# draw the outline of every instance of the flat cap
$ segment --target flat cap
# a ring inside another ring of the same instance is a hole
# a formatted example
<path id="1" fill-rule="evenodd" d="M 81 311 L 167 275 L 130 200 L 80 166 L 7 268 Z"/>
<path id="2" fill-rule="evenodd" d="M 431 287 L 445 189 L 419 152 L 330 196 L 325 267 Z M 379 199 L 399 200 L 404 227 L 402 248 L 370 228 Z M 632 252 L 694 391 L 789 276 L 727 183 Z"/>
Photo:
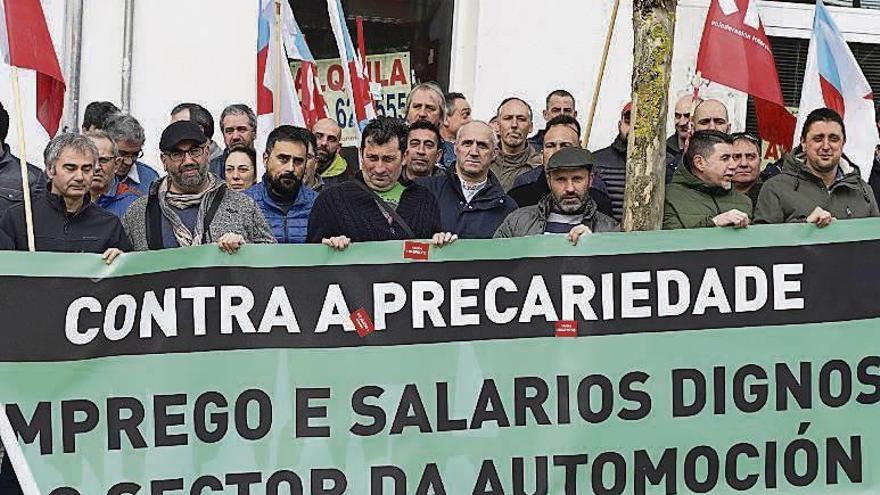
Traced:
<path id="1" fill-rule="evenodd" d="M 592 154 L 587 150 L 576 147 L 566 147 L 554 153 L 548 161 L 545 167 L 546 172 L 559 169 L 584 168 L 591 170 L 595 162 Z"/>

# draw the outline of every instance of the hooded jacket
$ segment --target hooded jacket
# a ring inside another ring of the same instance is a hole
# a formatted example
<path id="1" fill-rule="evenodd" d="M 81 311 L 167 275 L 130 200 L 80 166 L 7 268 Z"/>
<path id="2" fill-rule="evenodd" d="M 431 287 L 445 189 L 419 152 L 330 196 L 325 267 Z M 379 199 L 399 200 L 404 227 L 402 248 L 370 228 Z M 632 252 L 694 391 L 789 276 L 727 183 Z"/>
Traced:
<path id="1" fill-rule="evenodd" d="M 840 159 L 838 177 L 830 187 L 826 187 L 822 179 L 812 173 L 805 162 L 803 154 L 794 155 L 790 154 L 785 156 L 781 172 L 763 184 L 755 211 L 755 223 L 779 223 L 804 222 L 816 207 L 820 207 L 829 212 L 837 219 L 863 218 L 880 216 L 876 199 L 870 186 L 861 179 L 859 169 L 845 158 Z"/>
<path id="2" fill-rule="evenodd" d="M 503 191 L 497 178 L 490 171 L 487 180 L 487 184 L 467 203 L 463 194 L 460 179 L 454 171 L 444 175 L 422 179 L 418 182 L 428 188 L 437 200 L 441 218 L 442 231 L 456 233 L 461 238 L 491 238 L 505 217 L 517 208 L 516 202 Z"/>
<path id="3" fill-rule="evenodd" d="M 548 194 L 536 205 L 519 209 L 508 215 L 504 221 L 495 232 L 494 238 L 507 238 L 540 235 L 544 234 L 548 217 L 550 213 L 552 196 Z M 590 198 L 587 203 L 585 215 L 582 224 L 587 226 L 593 233 L 610 232 L 617 232 L 620 228 L 619 223 L 612 218 L 598 211 L 594 201 Z"/>
<path id="4" fill-rule="evenodd" d="M 0 158 L 0 216 L 10 207 L 23 202 L 22 184 L 19 158 L 11 153 L 9 145 L 4 143 Z M 43 171 L 31 164 L 27 164 L 30 190 L 33 198 L 44 193 L 48 179 Z"/>
<path id="5" fill-rule="evenodd" d="M 685 229 L 711 227 L 716 227 L 713 218 L 732 209 L 736 209 L 752 216 L 752 204 L 750 199 L 745 195 L 734 190 L 706 183 L 698 178 L 685 166 L 680 166 L 674 173 L 671 184 L 667 187 L 664 208 L 663 229 Z"/>

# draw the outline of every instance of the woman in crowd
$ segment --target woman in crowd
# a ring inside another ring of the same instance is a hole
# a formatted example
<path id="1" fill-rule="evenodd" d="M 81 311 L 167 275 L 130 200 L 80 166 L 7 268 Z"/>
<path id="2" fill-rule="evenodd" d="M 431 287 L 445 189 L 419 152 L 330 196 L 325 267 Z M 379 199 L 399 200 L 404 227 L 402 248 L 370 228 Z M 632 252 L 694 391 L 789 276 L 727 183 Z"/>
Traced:
<path id="1" fill-rule="evenodd" d="M 225 176 L 228 187 L 235 191 L 244 191 L 256 183 L 256 154 L 253 148 L 243 148 L 231 151 L 228 155 L 225 161 Z"/>

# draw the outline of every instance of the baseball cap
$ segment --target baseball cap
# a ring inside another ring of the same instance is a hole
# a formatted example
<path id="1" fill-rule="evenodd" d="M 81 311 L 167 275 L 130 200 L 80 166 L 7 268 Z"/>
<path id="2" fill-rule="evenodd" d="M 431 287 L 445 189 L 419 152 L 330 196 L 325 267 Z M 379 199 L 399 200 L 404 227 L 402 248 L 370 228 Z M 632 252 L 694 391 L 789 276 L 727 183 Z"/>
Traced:
<path id="1" fill-rule="evenodd" d="M 559 169 L 584 168 L 591 170 L 594 164 L 594 159 L 592 154 L 588 151 L 584 149 L 575 147 L 568 147 L 560 150 L 553 154 L 548 161 L 545 168 L 546 172 Z"/>
<path id="2" fill-rule="evenodd" d="M 168 125 L 162 133 L 159 145 L 160 151 L 169 151 L 175 149 L 182 141 L 194 141 L 201 144 L 208 141 L 199 125 L 191 121 L 178 121 Z"/>

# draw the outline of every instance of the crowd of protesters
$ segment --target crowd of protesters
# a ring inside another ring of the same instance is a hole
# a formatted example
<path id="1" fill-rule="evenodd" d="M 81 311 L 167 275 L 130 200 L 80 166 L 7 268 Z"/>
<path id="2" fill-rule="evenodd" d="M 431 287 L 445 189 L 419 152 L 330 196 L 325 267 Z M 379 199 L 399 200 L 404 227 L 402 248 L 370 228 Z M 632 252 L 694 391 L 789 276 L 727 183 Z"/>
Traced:
<path id="1" fill-rule="evenodd" d="M 356 242 L 428 238 L 438 248 L 461 238 L 505 238 L 552 234 L 563 235 L 574 245 L 585 235 L 619 231 L 624 212 L 627 177 L 627 142 L 631 124 L 632 103 L 621 108 L 615 141 L 594 153 L 581 148 L 581 130 L 571 93 L 561 89 L 548 94 L 543 112 L 546 127 L 533 134 L 534 111 L 524 99 L 505 98 L 487 121 L 473 120 L 470 104 L 462 93 L 445 93 L 434 83 L 416 85 L 407 98 L 405 119 L 378 117 L 362 128 L 357 167 L 342 156 L 342 129 L 334 119 L 321 119 L 309 129 L 284 124 L 269 133 L 264 150 L 254 150 L 257 118 L 248 106 L 234 103 L 223 110 L 218 123 L 224 147 L 213 140 L 216 128 L 213 115 L 197 103 L 182 103 L 173 108 L 159 142 L 162 175 L 142 161 L 146 132 L 135 117 L 121 112 L 109 101 L 88 104 L 80 133 L 61 133 L 45 147 L 42 167 L 27 164 L 34 247 L 37 251 L 100 253 L 108 264 L 125 252 L 215 244 L 230 255 L 249 243 L 320 243 L 339 251 Z M 663 228 L 744 228 L 751 224 L 803 222 L 823 227 L 837 220 L 880 216 L 876 194 L 880 180 L 880 158 L 874 160 L 870 186 L 842 152 L 848 136 L 841 116 L 826 107 L 810 112 L 800 133 L 800 145 L 761 171 L 762 141 L 745 132 L 733 133 L 724 102 L 683 97 L 674 103 L 675 132 L 666 140 L 666 192 L 663 215 Z M 10 115 L 0 107 L 0 250 L 27 250 L 30 246 L 20 163 L 6 143 Z M 7 458 L 0 472 L 0 488 L 15 486 Z M 258 178 L 258 159 L 266 172 Z"/>
<path id="2" fill-rule="evenodd" d="M 462 93 L 445 93 L 435 83 L 422 83 L 409 92 L 404 119 L 377 117 L 361 130 L 358 164 L 349 163 L 342 155 L 342 129 L 334 119 L 321 119 L 309 129 L 284 124 L 269 133 L 264 150 L 254 150 L 257 120 L 253 110 L 244 104 L 231 104 L 222 111 L 218 126 L 223 146 L 214 141 L 214 116 L 197 103 L 182 103 L 173 108 L 159 143 L 161 168 L 143 164 L 145 131 L 135 117 L 121 112 L 111 102 L 92 102 L 86 109 L 81 133 L 61 133 L 45 148 L 43 168 L 28 164 L 34 247 L 40 251 L 101 253 L 109 264 L 123 252 L 214 244 L 231 254 L 247 243 L 321 243 L 340 251 L 354 242 L 427 238 L 438 247 L 462 238 L 501 238 L 551 234 L 565 234 L 574 245 L 582 235 L 621 230 L 627 175 L 627 149 L 632 103 L 620 111 L 617 136 L 609 146 L 593 153 L 580 147 L 581 132 L 573 96 L 561 88 L 548 94 L 543 112 L 546 128 L 533 133 L 534 113 L 527 101 L 514 97 L 504 99 L 487 121 L 473 120 L 470 104 Z M 879 216 L 874 187 L 862 180 L 859 168 L 845 157 L 846 130 L 841 116 L 827 108 L 810 112 L 801 131 L 800 145 L 778 162 L 761 170 L 761 140 L 744 132 L 732 133 L 726 104 L 716 99 L 703 101 L 687 95 L 673 104 L 675 131 L 666 142 L 666 192 L 663 215 L 663 228 L 744 227 L 754 223 L 810 222 L 822 228 L 835 220 Z M 27 250 L 29 242 L 19 162 L 5 142 L 9 124 L 8 113 L 0 107 L 0 249 Z M 871 182 L 880 182 L 880 167 L 875 166 Z M 266 172 L 258 177 L 258 159 Z"/>

